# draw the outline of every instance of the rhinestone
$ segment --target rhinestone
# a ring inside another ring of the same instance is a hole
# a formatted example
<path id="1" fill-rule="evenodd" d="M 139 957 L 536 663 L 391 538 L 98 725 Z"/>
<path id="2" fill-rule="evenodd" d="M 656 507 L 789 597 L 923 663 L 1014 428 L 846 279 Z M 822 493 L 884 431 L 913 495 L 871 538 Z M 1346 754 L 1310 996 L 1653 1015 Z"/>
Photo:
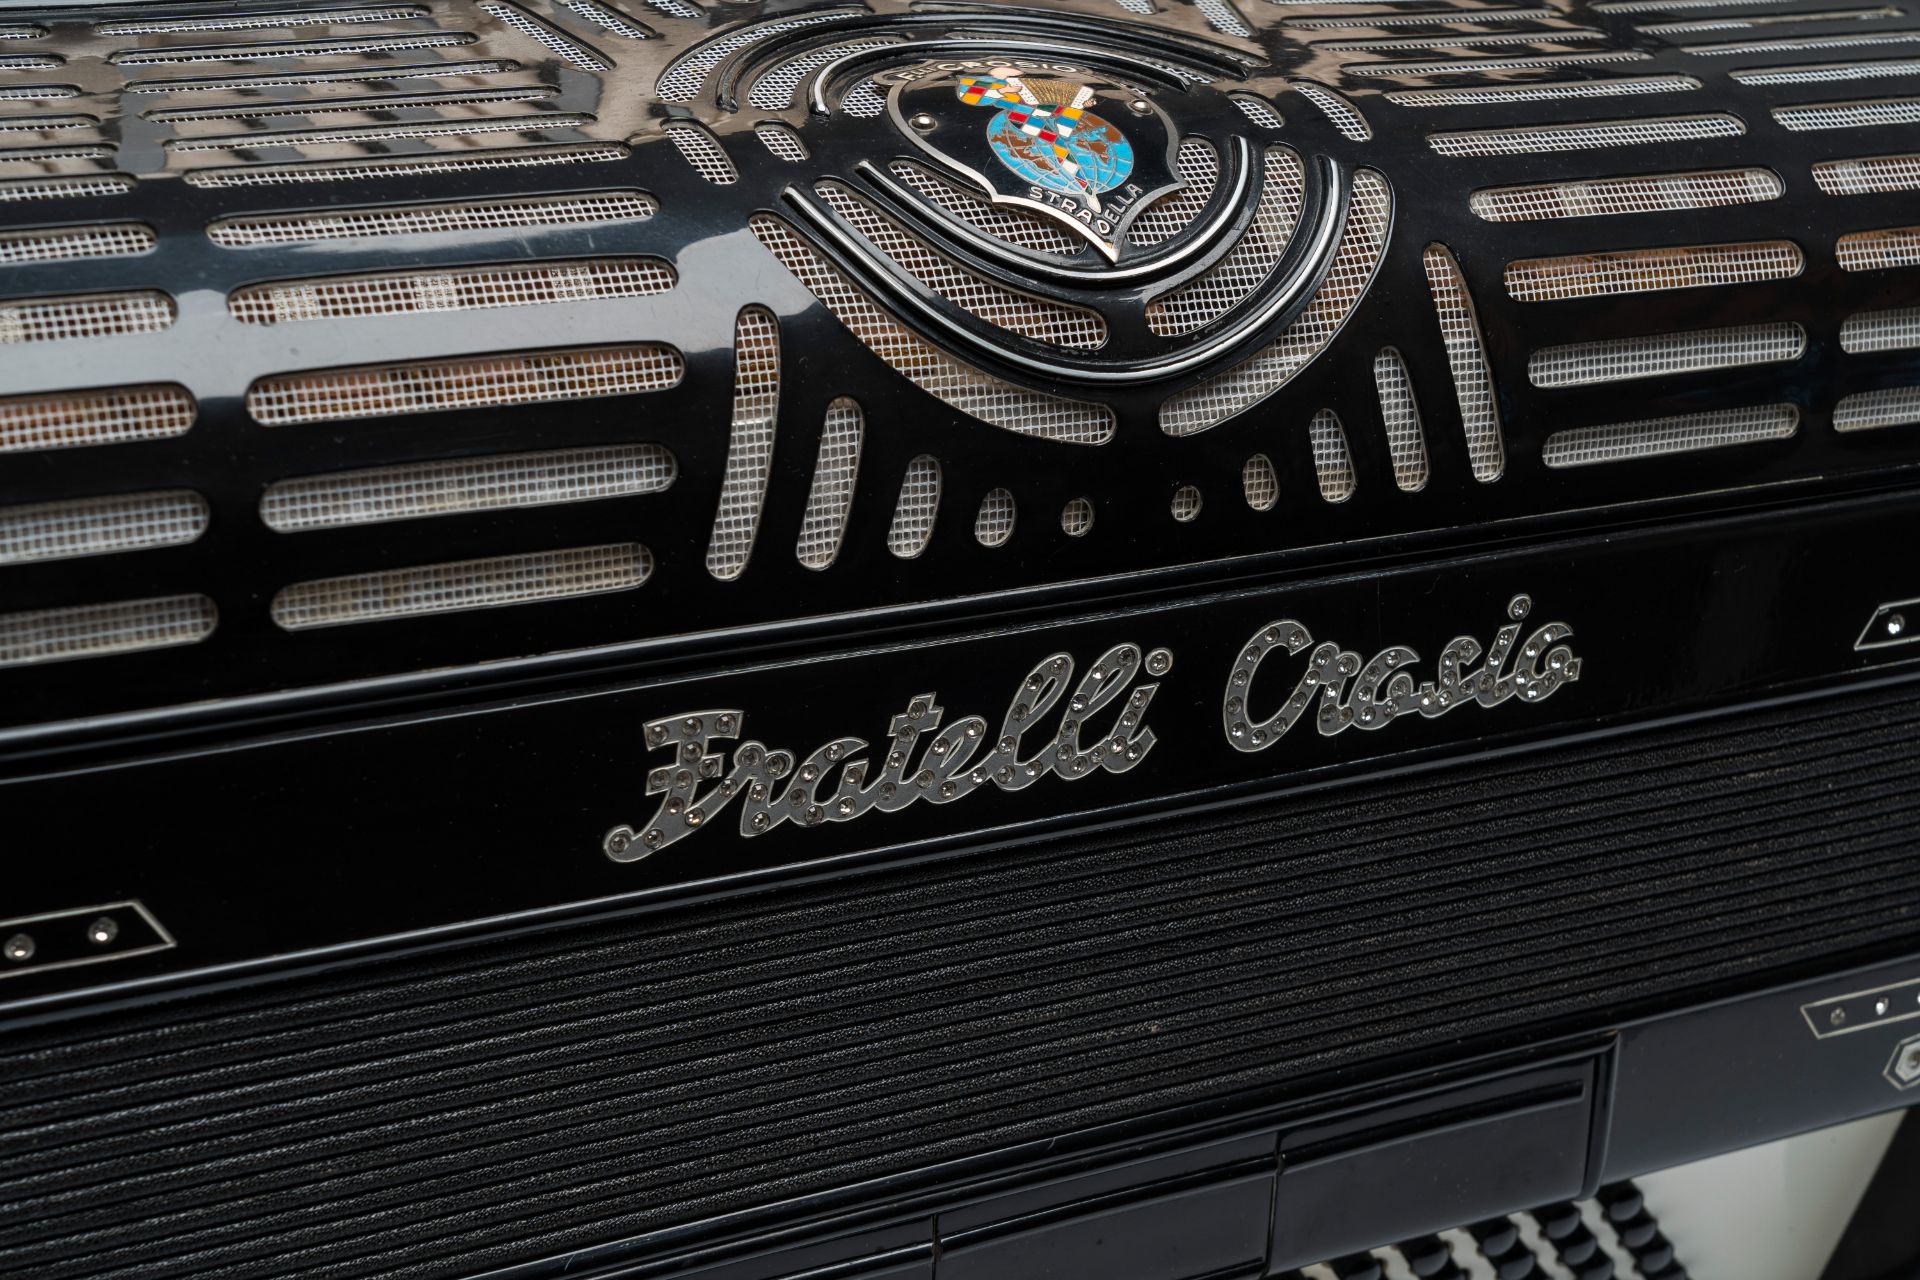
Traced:
<path id="1" fill-rule="evenodd" d="M 684 806 L 684 802 L 681 797 L 675 796 L 669 798 L 665 807 L 667 812 L 675 814 L 679 813 Z"/>
<path id="2" fill-rule="evenodd" d="M 1888 1013 L 1891 1007 L 1891 1003 L 1889 999 L 1885 997 L 1881 997 L 1875 1001 L 1874 1010 L 1876 1016 L 1883 1016 Z"/>
<path id="3" fill-rule="evenodd" d="M 812 782 L 818 775 L 816 769 L 812 765 L 807 765 L 802 768 L 800 772 L 800 780 L 804 782 Z"/>
<path id="4" fill-rule="evenodd" d="M 749 745 L 741 749 L 738 754 L 738 758 L 741 763 L 748 766 L 756 766 L 761 762 L 762 756 L 760 749 L 756 746 Z"/>
<path id="5" fill-rule="evenodd" d="M 735 728 L 735 718 L 731 715 L 723 715 L 718 718 L 717 729 L 722 734 L 731 734 Z"/>
<path id="6" fill-rule="evenodd" d="M 1015 718 L 1024 720 L 1029 716 L 1031 709 L 1030 704 L 1022 702 L 1015 705 L 1014 710 L 1014 714 Z"/>
<path id="7" fill-rule="evenodd" d="M 650 846 L 656 846 L 660 844 L 664 837 L 662 832 L 657 829 L 649 829 L 643 837 L 644 843 Z"/>
<path id="8" fill-rule="evenodd" d="M 837 760 L 841 754 L 841 747 L 837 744 L 831 744 L 827 747 L 826 754 L 828 761 Z"/>
<path id="9" fill-rule="evenodd" d="M 654 746 L 662 745 L 666 737 L 666 727 L 655 725 L 648 730 L 649 743 Z"/>
<path id="10" fill-rule="evenodd" d="M 1902 614 L 1896 613 L 1887 617 L 1885 624 L 1886 631 L 1889 636 L 1900 636 L 1905 630 L 1905 620 Z"/>
<path id="11" fill-rule="evenodd" d="M 995 773 L 995 780 L 1001 784 L 1010 784 L 1014 779 L 1014 770 L 1010 767 L 1003 767 Z"/>
<path id="12" fill-rule="evenodd" d="M 754 813 L 751 819 L 751 824 L 754 829 L 763 831 L 771 825 L 771 816 L 767 813 L 762 811 Z"/>
<path id="13" fill-rule="evenodd" d="M 702 823 L 705 815 L 701 808 L 696 807 L 687 811 L 684 821 L 688 827 L 695 827 Z"/>
<path id="14" fill-rule="evenodd" d="M 758 801 L 764 800 L 768 789 L 762 784 L 754 784 L 750 789 L 749 795 L 751 800 Z"/>
<path id="15" fill-rule="evenodd" d="M 933 784 L 935 780 L 935 776 L 929 769 L 918 774 L 915 780 L 918 787 L 922 789 L 930 788 Z"/>
<path id="16" fill-rule="evenodd" d="M 1516 620 L 1524 619 L 1530 611 L 1532 602 L 1529 596 L 1525 594 L 1520 594 L 1511 599 L 1508 609 L 1510 617 Z"/>
<path id="17" fill-rule="evenodd" d="M 803 820 L 809 824 L 816 824 L 823 820 L 824 812 L 820 805 L 811 805 L 805 811 Z"/>
<path id="18" fill-rule="evenodd" d="M 949 749 L 949 742 L 942 738 L 934 741 L 931 745 L 932 752 L 937 755 L 944 755 Z"/>
<path id="19" fill-rule="evenodd" d="M 943 798 L 951 799 L 957 795 L 957 785 L 952 781 L 947 781 L 941 785 L 940 791 Z"/>
<path id="20" fill-rule="evenodd" d="M 683 723 L 683 732 L 687 734 L 698 734 L 701 730 L 702 724 L 699 718 L 688 718 Z"/>
<path id="21" fill-rule="evenodd" d="M 1001 738 L 997 746 L 998 751 L 1010 753 L 1015 750 L 1015 740 L 1009 736 Z"/>
<path id="22" fill-rule="evenodd" d="M 1838 1027 L 1845 1024 L 1846 1018 L 1846 1014 L 1844 1008 L 1837 1006 L 1830 1011 L 1829 1020 L 1830 1025 Z"/>
<path id="23" fill-rule="evenodd" d="M 897 785 L 890 781 L 882 784 L 881 789 L 881 794 L 883 798 L 892 798 L 897 792 Z"/>

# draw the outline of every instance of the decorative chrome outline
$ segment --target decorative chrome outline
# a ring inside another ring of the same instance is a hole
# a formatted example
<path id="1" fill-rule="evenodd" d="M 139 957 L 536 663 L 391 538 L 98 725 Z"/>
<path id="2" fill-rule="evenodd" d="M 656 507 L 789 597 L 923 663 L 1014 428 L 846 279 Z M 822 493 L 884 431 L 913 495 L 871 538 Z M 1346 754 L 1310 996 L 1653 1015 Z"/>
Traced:
<path id="1" fill-rule="evenodd" d="M 1853 645 L 1855 651 L 1867 651 L 1895 647 L 1920 641 L 1920 597 L 1884 603 L 1879 605 Z M 1897 610 L 1903 611 L 1904 624 L 1896 634 L 1885 635 L 1889 618 Z M 1873 638 L 1876 629 L 1882 633 L 1878 638 Z"/>
<path id="2" fill-rule="evenodd" d="M 1163 675 L 1173 666 L 1172 651 L 1157 647 L 1143 659 L 1141 647 L 1123 642 L 1102 654 L 1074 688 L 1056 732 L 1023 759 L 1023 738 L 1064 699 L 1075 671 L 1072 656 L 1058 651 L 1040 660 L 1014 692 L 990 752 L 975 765 L 974 758 L 988 741 L 986 719 L 968 715 L 941 728 L 944 711 L 933 693 L 917 694 L 889 724 L 882 769 L 870 786 L 866 739 L 837 736 L 803 758 L 752 739 L 739 742 L 729 770 L 723 753 L 709 750 L 715 739 L 738 737 L 746 715 L 739 709 L 693 710 L 645 722 L 644 747 L 673 752 L 673 763 L 649 769 L 645 794 L 663 798 L 645 826 L 616 825 L 604 835 L 600 848 L 613 862 L 634 863 L 689 836 L 739 798 L 739 833 L 744 839 L 767 833 L 788 821 L 807 827 L 851 821 L 875 810 L 892 813 L 922 801 L 944 805 L 990 785 L 1004 791 L 1022 790 L 1051 773 L 1071 782 L 1097 771 L 1125 774 L 1144 759 L 1158 739 L 1142 722 L 1159 683 L 1134 684 L 1114 725 L 1091 744 L 1081 739 L 1086 719 L 1119 699 L 1140 674 Z M 840 777 L 829 795 L 818 791 L 837 767 Z M 911 769 L 908 762 L 924 735 L 931 735 Z"/>
<path id="3" fill-rule="evenodd" d="M 10 963 L 0 959 L 0 979 L 39 974 L 103 963 L 169 950 L 178 946 L 175 938 L 139 900 L 130 899 L 96 906 L 80 907 L 0 920 L 0 936 L 10 936 L 16 929 L 51 920 L 73 919 L 117 911 L 131 911 L 144 920 L 161 941 L 136 947 L 73 959 L 37 964 L 27 961 Z"/>
<path id="4" fill-rule="evenodd" d="M 1167 144 L 1163 161 L 1172 182 L 1140 190 L 1112 226 L 1111 236 L 1101 237 L 1050 203 L 1002 192 L 982 173 L 938 149 L 908 121 L 899 104 L 903 91 L 918 82 L 889 78 L 886 100 L 887 116 L 898 132 L 939 168 L 965 178 L 973 189 L 968 193 L 988 200 L 991 205 L 1014 207 L 1033 212 L 1087 240 L 1110 264 L 1117 264 L 1121 248 L 1137 216 L 1150 205 L 1188 185 L 1179 170 L 1178 155 L 1181 133 L 1175 121 L 1148 93 L 1139 95 L 1133 105 L 1145 102 L 1166 128 Z M 1089 67 L 1034 58 L 1045 63 L 1046 69 L 1089 77 L 1106 76 Z M 889 69 L 886 75 L 899 75 L 907 71 L 936 66 L 942 58 L 921 58 L 911 65 Z M 946 58 L 950 61 L 992 66 L 995 57 Z M 989 47 L 997 53 L 998 43 Z"/>
<path id="5" fill-rule="evenodd" d="M 1315 718 L 1320 736 L 1333 737 L 1351 728 L 1374 732 L 1409 714 L 1433 720 L 1469 703 L 1488 709 L 1517 696 L 1538 703 L 1581 676 L 1582 661 L 1563 642 L 1574 635 L 1570 625 L 1555 620 L 1536 629 L 1519 648 L 1520 658 L 1509 672 L 1499 674 L 1517 647 L 1521 625 L 1533 608 L 1530 596 L 1515 595 L 1506 607 L 1510 622 L 1499 629 L 1480 670 L 1467 669 L 1483 652 L 1477 639 L 1458 635 L 1444 647 L 1438 660 L 1437 680 L 1417 686 L 1405 668 L 1420 660 L 1418 652 L 1404 645 L 1389 645 L 1369 660 L 1332 642 L 1318 644 L 1309 657 L 1308 667 L 1281 708 L 1265 720 L 1252 720 L 1246 706 L 1255 675 L 1265 658 L 1281 650 L 1296 656 L 1314 642 L 1306 626 L 1290 618 L 1278 619 L 1255 631 L 1243 646 L 1225 687 L 1221 722 L 1231 747 L 1246 754 L 1262 751 L 1278 742 L 1306 711 L 1317 688 L 1320 696 Z"/>
<path id="6" fill-rule="evenodd" d="M 1920 1017 L 1920 977 L 1807 1002 L 1799 1010 L 1816 1040 L 1825 1040 Z M 1885 1014 L 1868 1013 L 1856 1019 L 1848 1010 L 1852 1004 L 1884 997 L 1889 1003 L 1889 1012 Z M 1894 1012 L 1891 1007 L 1897 1002 L 1905 1003 L 1906 1012 Z"/>
<path id="7" fill-rule="evenodd" d="M 944 334 L 945 342 L 928 338 L 945 351 L 980 349 L 1007 365 L 1050 381 L 1062 378 L 1112 385 L 1142 383 L 1186 373 L 1219 357 L 1307 301 L 1319 287 L 1345 225 L 1349 190 L 1344 171 L 1325 155 L 1314 158 L 1322 176 L 1322 199 L 1309 203 L 1286 254 L 1270 277 L 1285 280 L 1255 312 L 1235 319 L 1211 339 L 1160 361 L 1122 365 L 1089 363 L 1054 349 L 1029 354 L 998 329 L 988 336 L 961 322 L 922 287 L 910 288 L 873 262 L 878 253 L 863 247 L 867 242 L 845 227 L 806 190 L 796 185 L 783 190 L 783 202 L 815 237 L 831 246 L 831 263 L 850 277 L 854 284 L 909 315 L 897 317 L 922 334 Z"/>

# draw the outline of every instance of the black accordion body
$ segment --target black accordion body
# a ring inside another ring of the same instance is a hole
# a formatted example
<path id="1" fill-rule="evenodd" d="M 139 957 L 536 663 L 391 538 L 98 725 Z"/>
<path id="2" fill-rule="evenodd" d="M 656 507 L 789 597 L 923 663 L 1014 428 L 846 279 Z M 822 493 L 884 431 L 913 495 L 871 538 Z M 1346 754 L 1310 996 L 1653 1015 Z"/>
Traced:
<path id="1" fill-rule="evenodd" d="M 381 0 L 0 7 L 0 1275 L 47 1280 L 529 1280 L 622 1276 L 730 1280 L 1251 1280 L 1599 1190 L 1683 1162 L 1920 1100 L 1920 20 L 1831 0 Z"/>

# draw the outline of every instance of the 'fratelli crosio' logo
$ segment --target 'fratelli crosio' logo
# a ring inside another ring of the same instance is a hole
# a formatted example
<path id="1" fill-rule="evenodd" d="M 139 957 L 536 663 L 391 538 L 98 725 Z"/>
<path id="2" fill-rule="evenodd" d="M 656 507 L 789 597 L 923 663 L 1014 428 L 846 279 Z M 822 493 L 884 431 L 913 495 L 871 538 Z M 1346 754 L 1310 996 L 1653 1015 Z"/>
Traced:
<path id="1" fill-rule="evenodd" d="M 951 59 L 898 70 L 883 78 L 893 81 L 891 108 L 897 124 L 946 167 L 965 176 L 996 203 L 1020 205 L 1048 214 L 1082 234 L 1110 259 L 1117 259 L 1126 227 L 1147 203 L 1183 185 L 1174 168 L 1174 131 L 1158 107 L 1143 94 L 1073 66 L 1018 59 Z"/>

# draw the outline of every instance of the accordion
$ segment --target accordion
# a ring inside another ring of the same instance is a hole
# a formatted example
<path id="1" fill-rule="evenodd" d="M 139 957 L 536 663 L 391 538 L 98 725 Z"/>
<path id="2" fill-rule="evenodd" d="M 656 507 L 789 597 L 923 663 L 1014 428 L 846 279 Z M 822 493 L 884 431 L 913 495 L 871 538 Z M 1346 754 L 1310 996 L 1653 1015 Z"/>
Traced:
<path id="1" fill-rule="evenodd" d="M 1413 1275 L 1458 1274 L 1442 1231 L 1518 1278 L 1556 1247 L 1566 1275 L 1681 1276 L 1631 1178 L 1920 1101 L 1920 21 L 1895 8 L 1806 0 L 219 0 L 50 7 L 6 1 L 0 33 L 0 1275 L 45 1280 L 513 1280 L 670 1276 L 701 1280 L 1220 1280 L 1367 1272 L 1396 1241 Z"/>

